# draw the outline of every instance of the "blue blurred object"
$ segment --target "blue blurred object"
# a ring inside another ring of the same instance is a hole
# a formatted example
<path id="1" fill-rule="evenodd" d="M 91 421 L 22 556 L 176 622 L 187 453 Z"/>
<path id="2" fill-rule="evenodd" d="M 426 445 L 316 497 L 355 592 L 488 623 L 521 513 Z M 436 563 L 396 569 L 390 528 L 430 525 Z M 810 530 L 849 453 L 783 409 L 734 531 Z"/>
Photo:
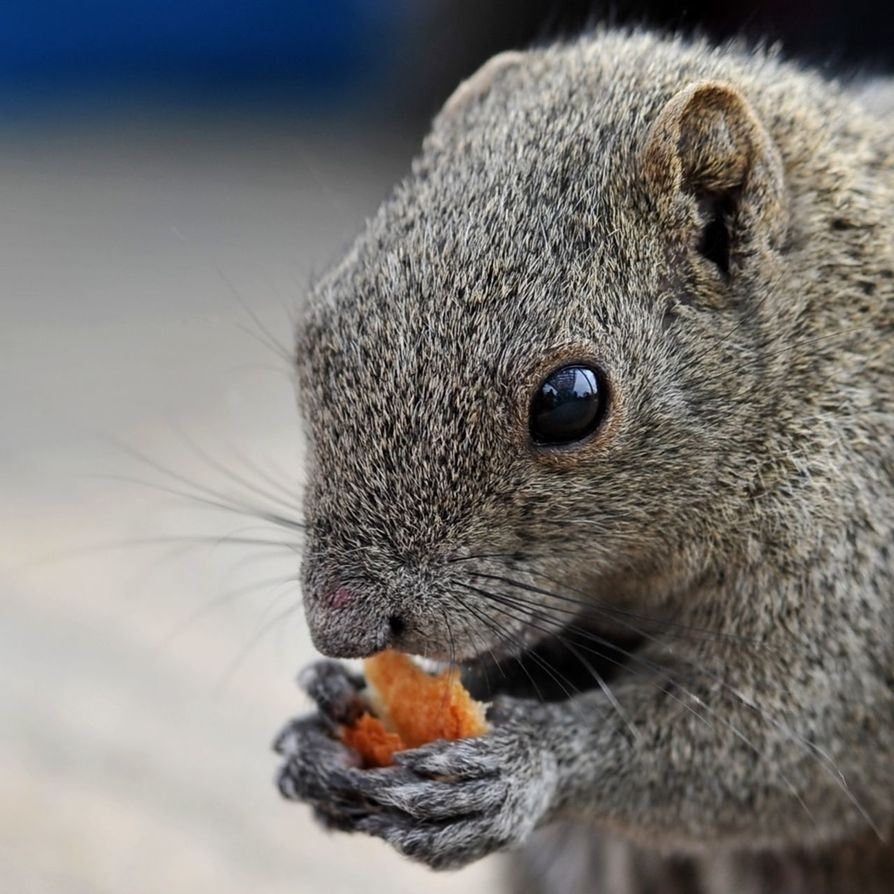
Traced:
<path id="1" fill-rule="evenodd" d="M 0 97 L 6 105 L 86 95 L 96 97 L 140 91 L 230 100 L 234 94 L 274 90 L 312 100 L 348 98 L 355 92 L 369 89 L 387 68 L 407 5 L 399 0 L 182 0 L 175 2 L 151 0 L 0 0 Z"/>

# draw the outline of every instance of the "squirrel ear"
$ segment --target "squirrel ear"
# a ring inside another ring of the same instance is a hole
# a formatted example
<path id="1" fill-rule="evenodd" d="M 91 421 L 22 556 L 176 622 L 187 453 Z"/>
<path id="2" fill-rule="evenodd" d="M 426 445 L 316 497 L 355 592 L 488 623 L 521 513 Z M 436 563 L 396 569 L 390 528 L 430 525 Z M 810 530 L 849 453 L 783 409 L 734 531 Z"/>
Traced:
<path id="1" fill-rule="evenodd" d="M 504 51 L 490 58 L 474 73 L 468 78 L 460 83 L 444 104 L 441 114 L 449 116 L 455 113 L 470 102 L 484 95 L 490 88 L 498 74 L 509 68 L 514 67 L 522 62 L 524 58 L 524 53 L 517 51 Z"/>
<path id="2" fill-rule="evenodd" d="M 777 147 L 743 95 L 731 85 L 715 82 L 703 82 L 684 89 L 667 102 L 650 130 L 642 154 L 643 173 L 662 214 L 669 224 L 685 231 L 698 226 L 699 250 L 728 274 L 730 241 L 750 235 L 771 245 L 779 244 L 787 229 L 787 219 L 783 168 Z"/>

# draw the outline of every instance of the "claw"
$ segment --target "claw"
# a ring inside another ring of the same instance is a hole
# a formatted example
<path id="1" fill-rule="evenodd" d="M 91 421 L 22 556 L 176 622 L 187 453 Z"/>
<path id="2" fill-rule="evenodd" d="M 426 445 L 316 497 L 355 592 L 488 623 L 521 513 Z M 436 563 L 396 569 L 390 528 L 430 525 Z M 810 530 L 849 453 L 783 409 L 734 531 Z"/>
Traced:
<path id="1" fill-rule="evenodd" d="M 294 753 L 293 749 L 288 744 L 292 739 L 290 726 L 285 726 L 276 736 L 271 746 L 272 750 L 277 754 L 282 756 L 286 756 Z"/>

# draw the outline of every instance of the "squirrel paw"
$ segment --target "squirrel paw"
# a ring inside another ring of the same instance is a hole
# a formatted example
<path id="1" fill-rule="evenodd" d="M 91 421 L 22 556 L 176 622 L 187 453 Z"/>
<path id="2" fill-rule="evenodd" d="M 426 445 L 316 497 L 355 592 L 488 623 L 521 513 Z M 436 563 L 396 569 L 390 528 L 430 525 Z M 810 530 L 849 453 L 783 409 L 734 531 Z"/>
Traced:
<path id="1" fill-rule="evenodd" d="M 316 715 L 292 722 L 278 739 L 278 750 L 286 759 L 276 779 L 284 797 L 311 803 L 318 821 L 331 829 L 362 832 L 382 838 L 401 853 L 436 869 L 458 868 L 495 851 L 522 843 L 551 807 L 557 779 L 556 761 L 545 745 L 546 737 L 526 713 L 509 711 L 502 723 L 485 736 L 449 742 L 442 741 L 395 755 L 396 766 L 380 769 L 359 770 L 355 753 L 333 738 L 326 720 Z"/>
<path id="2" fill-rule="evenodd" d="M 317 712 L 289 722 L 273 741 L 273 750 L 285 759 L 275 779 L 282 795 L 287 799 L 305 801 L 313 806 L 321 822 L 328 827 L 346 829 L 345 820 L 364 811 L 351 771 L 358 772 L 360 757 L 336 738 L 335 733 L 339 725 L 353 723 L 365 709 L 358 694 L 365 684 L 362 677 L 336 661 L 320 660 L 303 669 L 298 678 L 298 683 L 316 704 Z"/>
<path id="3" fill-rule="evenodd" d="M 365 710 L 365 706 L 359 694 L 366 684 L 362 675 L 353 671 L 341 662 L 325 659 L 316 661 L 302 669 L 297 678 L 298 684 L 315 703 L 322 717 L 334 726 L 339 724 L 352 725 Z"/>
<path id="4" fill-rule="evenodd" d="M 481 737 L 453 742 L 440 742 L 394 755 L 400 769 L 411 774 L 411 780 L 382 786 L 368 795 L 383 808 L 355 821 L 355 829 L 383 838 L 401 853 L 436 869 L 458 868 L 491 853 L 524 842 L 550 808 L 558 777 L 554 756 L 543 747 L 543 738 L 529 725 L 509 724 Z"/>

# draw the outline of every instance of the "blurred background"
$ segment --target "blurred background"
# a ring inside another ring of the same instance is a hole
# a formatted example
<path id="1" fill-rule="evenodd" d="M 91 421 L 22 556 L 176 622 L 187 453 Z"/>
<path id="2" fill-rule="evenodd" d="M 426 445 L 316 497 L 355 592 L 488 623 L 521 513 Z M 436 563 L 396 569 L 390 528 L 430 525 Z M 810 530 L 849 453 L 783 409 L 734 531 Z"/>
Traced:
<path id="1" fill-rule="evenodd" d="M 280 802 L 271 783 L 275 762 L 268 745 L 282 721 L 305 708 L 291 680 L 311 655 L 295 581 L 300 541 L 293 528 L 264 522 L 263 513 L 300 518 L 301 455 L 288 363 L 291 320 L 310 280 L 338 255 L 406 167 L 429 119 L 456 83 L 495 51 L 567 35 L 593 22 L 642 22 L 723 37 L 740 33 L 782 41 L 787 53 L 844 74 L 890 71 L 893 45 L 891 8 L 864 0 L 809 2 L 552 2 L 545 0 L 83 0 L 0 1 L 0 565 L 0 717 L 0 890 L 28 894 L 315 892 L 486 892 L 499 884 L 500 858 L 452 875 L 430 875 L 372 840 L 327 836 L 313 825 L 304 807 Z"/>

